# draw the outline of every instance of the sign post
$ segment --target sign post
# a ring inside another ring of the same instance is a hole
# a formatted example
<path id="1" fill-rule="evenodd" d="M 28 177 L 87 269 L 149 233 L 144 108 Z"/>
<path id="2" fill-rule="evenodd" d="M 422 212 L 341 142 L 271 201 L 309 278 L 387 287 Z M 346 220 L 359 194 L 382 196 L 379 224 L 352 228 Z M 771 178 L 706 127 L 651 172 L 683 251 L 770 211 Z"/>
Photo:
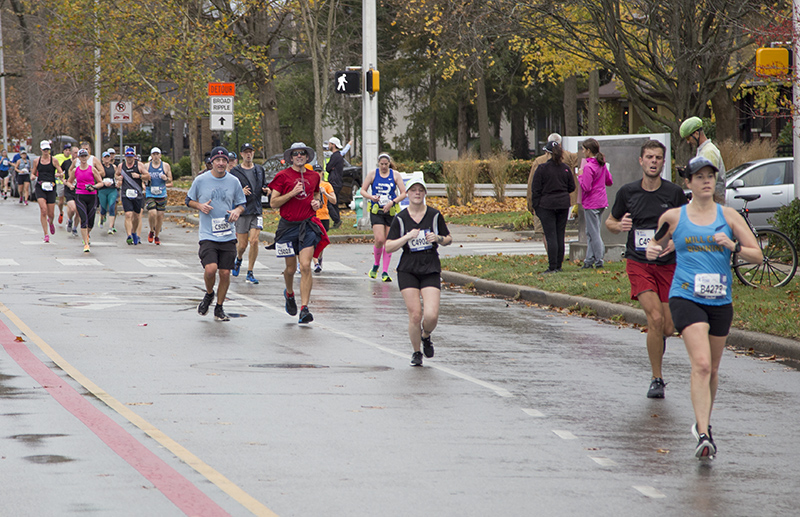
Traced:
<path id="1" fill-rule="evenodd" d="M 210 100 L 210 107 L 209 111 L 210 119 L 210 129 L 213 131 L 233 131 L 234 127 L 234 109 L 235 83 L 208 83 L 208 92 Z"/>
<path id="2" fill-rule="evenodd" d="M 132 123 L 132 103 L 129 101 L 112 101 L 110 111 L 110 124 L 118 123 L 120 126 L 120 148 L 119 150 L 120 156 L 124 156 L 123 141 L 123 128 L 122 124 Z"/>

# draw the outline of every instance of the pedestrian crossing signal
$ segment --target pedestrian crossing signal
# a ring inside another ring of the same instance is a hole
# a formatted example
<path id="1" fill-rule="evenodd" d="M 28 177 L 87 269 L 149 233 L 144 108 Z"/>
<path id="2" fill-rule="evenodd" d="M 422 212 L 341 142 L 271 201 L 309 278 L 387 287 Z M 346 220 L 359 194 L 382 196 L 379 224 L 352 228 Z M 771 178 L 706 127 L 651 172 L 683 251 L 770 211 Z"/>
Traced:
<path id="1" fill-rule="evenodd" d="M 366 74 L 366 90 L 371 93 L 375 93 L 379 91 L 380 88 L 379 71 L 371 68 Z"/>
<path id="2" fill-rule="evenodd" d="M 337 71 L 335 74 L 335 92 L 343 94 L 361 94 L 361 89 L 360 72 L 356 71 Z"/>

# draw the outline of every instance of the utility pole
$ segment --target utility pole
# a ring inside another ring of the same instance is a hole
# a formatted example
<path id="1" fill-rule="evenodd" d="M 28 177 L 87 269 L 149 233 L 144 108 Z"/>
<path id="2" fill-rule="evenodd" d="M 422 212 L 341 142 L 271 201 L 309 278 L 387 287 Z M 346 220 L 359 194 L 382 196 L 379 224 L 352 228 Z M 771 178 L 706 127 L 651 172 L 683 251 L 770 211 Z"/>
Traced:
<path id="1" fill-rule="evenodd" d="M 368 170 L 377 165 L 379 139 L 378 134 L 378 93 L 370 93 L 364 88 L 362 92 L 362 179 L 366 178 Z M 376 0 L 364 0 L 362 7 L 362 84 L 367 85 L 366 74 L 372 68 L 378 68 L 377 63 Z M 365 206 L 362 218 L 357 224 L 359 229 L 366 229 L 370 228 L 369 213 L 366 209 L 367 199 L 362 200 Z"/>
<path id="2" fill-rule="evenodd" d="M 2 118 L 3 140 L 2 146 L 0 148 L 8 150 L 7 112 L 6 109 L 6 87 L 5 78 L 4 55 L 2 28 L 2 13 L 0 13 L 0 94 L 2 106 Z"/>

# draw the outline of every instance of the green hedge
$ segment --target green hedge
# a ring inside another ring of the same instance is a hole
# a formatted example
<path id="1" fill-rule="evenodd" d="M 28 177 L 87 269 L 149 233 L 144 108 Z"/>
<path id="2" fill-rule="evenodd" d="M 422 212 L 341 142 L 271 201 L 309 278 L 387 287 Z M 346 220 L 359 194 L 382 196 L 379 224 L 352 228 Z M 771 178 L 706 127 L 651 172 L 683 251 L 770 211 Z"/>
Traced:
<path id="1" fill-rule="evenodd" d="M 442 161 L 433 162 L 427 161 L 425 162 L 397 162 L 395 169 L 404 172 L 410 173 L 414 171 L 423 171 L 426 182 L 433 183 L 445 183 L 442 171 Z M 510 176 L 509 183 L 516 184 L 527 184 L 532 162 L 529 160 L 513 160 L 509 162 L 512 169 Z M 478 178 L 478 183 L 491 183 L 488 170 L 488 166 L 486 161 L 478 160 L 479 171 Z"/>
<path id="2" fill-rule="evenodd" d="M 778 230 L 786 234 L 796 246 L 800 245 L 800 199 L 794 199 L 790 204 L 780 208 L 770 220 Z"/>

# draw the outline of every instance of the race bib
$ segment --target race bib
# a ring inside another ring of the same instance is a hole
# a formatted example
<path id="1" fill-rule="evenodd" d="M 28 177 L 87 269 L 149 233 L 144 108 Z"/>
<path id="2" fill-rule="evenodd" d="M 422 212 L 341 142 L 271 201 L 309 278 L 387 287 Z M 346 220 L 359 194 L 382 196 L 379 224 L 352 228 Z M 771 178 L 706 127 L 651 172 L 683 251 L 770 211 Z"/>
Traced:
<path id="1" fill-rule="evenodd" d="M 703 273 L 695 275 L 694 290 L 695 295 L 702 298 L 711 299 L 715 299 L 724 298 L 727 294 L 727 275 Z"/>
<path id="2" fill-rule="evenodd" d="M 258 229 L 263 229 L 263 216 L 257 216 L 257 218 L 256 225 Z"/>
<path id="3" fill-rule="evenodd" d="M 52 191 L 54 187 L 52 182 L 42 182 L 41 185 L 42 190 L 47 192 Z"/>
<path id="4" fill-rule="evenodd" d="M 644 252 L 648 244 L 653 238 L 655 234 L 655 229 L 636 229 L 634 235 L 635 241 L 635 248 L 637 251 Z"/>
<path id="5" fill-rule="evenodd" d="M 290 241 L 285 243 L 276 243 L 276 256 L 279 258 L 290 257 L 295 255 L 295 252 L 293 248 L 293 245 Z"/>
<path id="6" fill-rule="evenodd" d="M 162 188 L 159 186 L 151 186 L 151 193 L 154 195 L 158 195 L 162 194 Z"/>
<path id="7" fill-rule="evenodd" d="M 379 197 L 379 206 L 382 207 L 389 203 L 390 200 L 388 195 L 386 194 L 381 194 Z"/>
<path id="8" fill-rule="evenodd" d="M 139 196 L 138 190 L 134 189 L 126 189 L 126 197 L 130 199 L 137 199 Z"/>
<path id="9" fill-rule="evenodd" d="M 219 218 L 212 218 L 212 233 L 215 237 L 219 237 L 223 236 L 232 235 L 233 231 L 230 222 L 224 217 Z"/>
<path id="10" fill-rule="evenodd" d="M 433 245 L 425 239 L 428 232 L 430 231 L 421 229 L 417 237 L 410 240 L 408 243 L 410 251 L 415 252 L 427 250 L 432 249 Z"/>

